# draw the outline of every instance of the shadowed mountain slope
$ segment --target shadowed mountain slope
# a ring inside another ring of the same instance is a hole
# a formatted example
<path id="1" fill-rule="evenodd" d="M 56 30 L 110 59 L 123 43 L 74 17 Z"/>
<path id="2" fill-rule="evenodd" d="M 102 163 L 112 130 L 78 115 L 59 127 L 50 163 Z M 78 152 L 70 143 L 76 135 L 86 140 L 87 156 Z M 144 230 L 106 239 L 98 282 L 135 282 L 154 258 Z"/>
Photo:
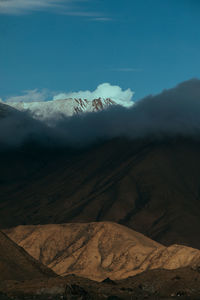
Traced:
<path id="1" fill-rule="evenodd" d="M 8 105 L 3 103 L 0 101 L 0 118 L 2 118 L 8 116 L 9 114 L 16 113 L 19 111 L 14 108 Z"/>
<path id="2" fill-rule="evenodd" d="M 0 232 L 0 280 L 22 280 L 42 278 L 52 277 L 56 276 L 54 272 L 43 265 L 37 261 L 32 257 L 22 248 L 17 245 L 4 234 L 5 233 Z"/>
<path id="3" fill-rule="evenodd" d="M 96 223 L 78 223 L 54 225 L 20 226 L 5 231 L 11 239 L 21 246 L 33 257 L 49 267 L 59 275 L 65 276 L 69 274 L 73 274 L 94 280 L 101 281 L 109 277 L 113 280 L 117 280 L 129 277 L 150 269 L 156 269 L 160 268 L 169 269 L 175 269 L 183 267 L 195 267 L 200 265 L 200 251 L 192 248 L 178 245 L 173 245 L 167 248 L 159 244 L 139 233 L 119 224 L 108 222 L 100 222 Z"/>
<path id="4" fill-rule="evenodd" d="M 200 152 L 200 142 L 180 138 L 166 139 L 162 141 L 140 140 L 131 141 L 124 139 L 116 139 L 85 149 L 74 150 L 70 149 L 50 151 L 32 147 L 4 152 L 0 154 L 0 228 L 7 228 L 22 224 L 39 224 L 77 222 L 112 221 L 120 223 L 142 233 L 163 244 L 170 245 L 174 243 L 182 244 L 196 248 L 200 248 Z"/>

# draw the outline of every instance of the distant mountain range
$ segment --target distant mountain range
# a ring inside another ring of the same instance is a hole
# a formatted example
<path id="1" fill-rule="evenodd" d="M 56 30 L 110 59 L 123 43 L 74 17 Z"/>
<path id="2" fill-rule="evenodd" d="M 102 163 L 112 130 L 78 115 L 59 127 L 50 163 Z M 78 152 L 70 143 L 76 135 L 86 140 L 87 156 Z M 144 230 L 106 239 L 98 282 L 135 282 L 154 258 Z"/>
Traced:
<path id="1" fill-rule="evenodd" d="M 33 117 L 40 120 L 44 120 L 54 118 L 58 118 L 62 116 L 71 116 L 75 114 L 86 112 L 94 112 L 102 110 L 107 108 L 112 105 L 117 105 L 117 102 L 109 98 L 99 98 L 91 100 L 83 99 L 74 99 L 71 98 L 67 99 L 55 100 L 43 102 L 11 102 L 5 103 L 8 105 L 21 111 L 30 111 Z"/>

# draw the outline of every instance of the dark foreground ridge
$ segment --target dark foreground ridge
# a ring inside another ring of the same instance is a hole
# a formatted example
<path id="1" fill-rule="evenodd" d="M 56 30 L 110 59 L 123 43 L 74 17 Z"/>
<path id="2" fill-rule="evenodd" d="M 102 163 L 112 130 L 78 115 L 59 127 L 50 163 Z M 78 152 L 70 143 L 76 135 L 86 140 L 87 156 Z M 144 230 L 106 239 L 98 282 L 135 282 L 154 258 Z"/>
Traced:
<path id="1" fill-rule="evenodd" d="M 194 269 L 187 268 L 170 271 L 164 270 L 151 270 L 127 279 L 119 281 L 109 281 L 107 280 L 101 283 L 96 282 L 86 279 L 74 276 L 68 276 L 65 278 L 58 278 L 54 279 L 21 281 L 5 281 L 0 283 L 0 299 L 7 300 L 13 299 L 18 300 L 33 300 L 31 299 L 42 300 L 50 299 L 55 300 L 70 300 L 74 299 L 79 300 L 123 300 L 136 299 L 140 300 L 145 299 L 157 300 L 162 299 L 199 299 L 200 295 L 200 273 L 198 269 L 194 270 Z"/>
<path id="2" fill-rule="evenodd" d="M 38 278 L 43 279 L 52 277 L 56 277 L 56 274 L 51 270 L 46 267 L 40 263 L 27 253 L 24 249 L 20 247 L 7 237 L 4 233 L 0 232 L 0 281 L 11 280 L 21 280 L 34 279 Z"/>

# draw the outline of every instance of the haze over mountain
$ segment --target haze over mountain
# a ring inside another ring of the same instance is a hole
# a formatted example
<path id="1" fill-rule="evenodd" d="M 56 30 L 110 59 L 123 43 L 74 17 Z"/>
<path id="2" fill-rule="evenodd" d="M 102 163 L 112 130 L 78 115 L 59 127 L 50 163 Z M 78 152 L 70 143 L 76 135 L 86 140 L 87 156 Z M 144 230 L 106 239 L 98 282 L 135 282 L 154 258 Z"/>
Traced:
<path id="1" fill-rule="evenodd" d="M 200 130 L 200 121 L 199 117 L 200 111 L 200 80 L 194 79 L 183 83 L 172 89 L 163 91 L 160 95 L 149 96 L 135 103 L 132 107 L 128 108 L 117 105 L 112 105 L 107 109 L 94 114 L 94 113 L 81 114 L 71 117 L 50 118 L 48 121 L 51 125 L 51 129 L 43 124 L 41 127 L 42 122 L 34 123 L 30 121 L 27 125 L 20 121 L 20 118 L 25 119 L 20 115 L 16 116 L 8 122 L 1 120 L 0 139 L 0 143 L 5 143 L 9 140 L 14 140 L 13 143 L 21 144 L 31 136 L 40 142 L 52 140 L 57 146 L 69 145 L 74 146 L 86 146 L 94 143 L 101 139 L 105 140 L 120 137 L 127 137 L 132 139 L 153 137 L 158 138 L 164 138 L 167 136 L 186 136 L 198 138 Z"/>
<path id="2" fill-rule="evenodd" d="M 198 267 L 200 263 L 200 250 L 178 245 L 172 245 L 167 248 L 159 244 L 139 233 L 119 224 L 108 222 L 99 222 L 97 223 L 85 223 L 40 225 L 34 226 L 20 226 L 5 231 L 8 236 L 27 251 L 33 257 L 50 268 L 59 275 L 64 276 L 71 274 L 88 278 L 97 281 L 101 281 L 109 277 L 111 280 L 118 280 L 129 277 L 150 269 L 176 269 L 186 267 Z"/>

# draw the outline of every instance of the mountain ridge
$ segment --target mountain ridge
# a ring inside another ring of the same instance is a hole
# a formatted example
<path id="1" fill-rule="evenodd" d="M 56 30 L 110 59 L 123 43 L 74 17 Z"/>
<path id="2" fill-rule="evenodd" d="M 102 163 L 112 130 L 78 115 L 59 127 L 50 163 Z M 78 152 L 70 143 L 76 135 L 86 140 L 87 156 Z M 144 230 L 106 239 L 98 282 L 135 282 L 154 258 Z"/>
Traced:
<path id="1" fill-rule="evenodd" d="M 95 112 L 105 109 L 113 105 L 117 105 L 117 102 L 109 98 L 103 98 L 99 97 L 92 100 L 89 100 L 80 98 L 76 98 L 60 99 L 48 101 L 34 102 L 7 102 L 6 104 L 18 110 L 23 111 L 29 111 L 34 118 L 44 121 L 53 118 L 59 118 L 62 116 L 72 116 L 80 113 Z"/>

